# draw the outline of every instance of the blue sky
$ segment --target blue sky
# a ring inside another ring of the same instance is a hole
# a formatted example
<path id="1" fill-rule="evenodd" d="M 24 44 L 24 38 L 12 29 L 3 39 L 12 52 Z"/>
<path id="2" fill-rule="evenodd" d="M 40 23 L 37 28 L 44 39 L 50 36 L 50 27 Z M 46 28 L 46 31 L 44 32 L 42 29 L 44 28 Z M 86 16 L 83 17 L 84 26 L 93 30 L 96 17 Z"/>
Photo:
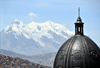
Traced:
<path id="1" fill-rule="evenodd" d="M 67 27 L 70 31 L 74 31 L 74 23 L 76 22 L 78 15 L 78 7 L 80 7 L 80 15 L 82 19 L 82 20 L 85 24 L 84 25 L 84 33 L 88 34 L 88 36 L 100 46 L 100 34 L 99 36 L 100 32 L 100 0 L 0 0 L 0 25 L 1 27 L 0 32 L 3 29 L 16 19 L 21 21 L 25 24 L 27 24 L 33 21 L 40 23 L 44 22 L 49 20 L 56 23 L 59 23 Z"/>

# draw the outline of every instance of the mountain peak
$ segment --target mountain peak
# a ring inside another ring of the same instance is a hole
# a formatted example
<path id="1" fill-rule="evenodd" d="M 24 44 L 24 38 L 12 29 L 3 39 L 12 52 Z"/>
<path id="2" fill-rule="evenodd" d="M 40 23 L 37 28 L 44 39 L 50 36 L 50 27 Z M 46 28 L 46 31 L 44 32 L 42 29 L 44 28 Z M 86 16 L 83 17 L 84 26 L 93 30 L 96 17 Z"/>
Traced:
<path id="1" fill-rule="evenodd" d="M 6 34 L 12 32 L 12 31 L 16 31 L 18 34 L 20 31 L 20 29 L 22 29 L 24 25 L 21 21 L 17 20 L 14 20 L 10 25 L 5 28 L 4 27 L 4 31 Z"/>
<path id="2" fill-rule="evenodd" d="M 53 22 L 49 20 L 44 23 L 53 23 Z"/>
<path id="3" fill-rule="evenodd" d="M 45 24 L 52 25 L 57 24 L 59 23 L 55 23 L 49 20 L 45 22 L 43 23 Z"/>
<path id="4" fill-rule="evenodd" d="M 39 54 L 53 52 L 57 51 L 57 50 L 63 42 L 64 41 L 69 38 L 69 37 L 73 35 L 72 32 L 73 31 L 70 31 L 64 26 L 58 23 L 55 23 L 51 21 L 47 21 L 43 23 L 32 22 L 26 25 L 21 22 L 22 21 L 16 20 L 12 23 L 10 24 L 12 25 L 7 26 L 2 32 L 4 36 L 2 36 L 2 40 L 3 38 L 4 40 L 1 45 L 1 48 L 4 49 L 8 50 L 22 54 L 26 55 L 30 55 L 35 54 L 33 55 Z"/>
<path id="5" fill-rule="evenodd" d="M 10 24 L 14 24 L 19 25 L 24 24 L 22 22 L 16 19 L 17 20 L 15 20 Z"/>

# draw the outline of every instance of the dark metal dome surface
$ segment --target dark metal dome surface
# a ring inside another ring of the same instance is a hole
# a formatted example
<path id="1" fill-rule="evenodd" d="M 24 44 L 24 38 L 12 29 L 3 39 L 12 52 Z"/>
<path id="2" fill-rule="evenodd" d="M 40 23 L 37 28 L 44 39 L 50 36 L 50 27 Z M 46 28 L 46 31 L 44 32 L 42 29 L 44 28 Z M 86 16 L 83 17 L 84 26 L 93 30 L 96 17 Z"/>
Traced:
<path id="1" fill-rule="evenodd" d="M 75 35 L 69 39 L 62 45 L 57 54 L 55 58 L 54 64 L 54 68 L 100 68 L 100 50 L 98 46 L 88 37 L 84 35 L 83 31 L 83 27 L 84 23 L 82 21 L 80 17 L 80 14 L 79 15 L 79 16 L 76 23 L 75 24 Z M 80 13 L 80 9 L 79 8 L 79 13 Z"/>
<path id="2" fill-rule="evenodd" d="M 74 36 L 69 39 L 62 45 L 57 54 L 55 60 L 54 64 L 54 68 L 100 68 L 100 64 L 99 66 L 100 62 L 100 52 L 99 48 L 89 37 L 81 35 L 76 35 Z"/>

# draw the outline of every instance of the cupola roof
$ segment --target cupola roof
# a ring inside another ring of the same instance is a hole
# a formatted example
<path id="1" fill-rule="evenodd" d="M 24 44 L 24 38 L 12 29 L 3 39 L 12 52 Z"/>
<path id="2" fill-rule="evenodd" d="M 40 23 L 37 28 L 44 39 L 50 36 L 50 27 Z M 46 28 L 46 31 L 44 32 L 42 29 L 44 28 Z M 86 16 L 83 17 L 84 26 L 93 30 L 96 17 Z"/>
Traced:
<path id="1" fill-rule="evenodd" d="M 55 58 L 54 64 L 54 68 L 100 68 L 100 51 L 99 47 L 94 43 L 96 42 L 94 42 L 88 37 L 83 34 L 83 24 L 81 19 L 80 16 L 79 16 L 76 23 L 75 24 L 75 35 L 70 38 L 62 45 L 57 53 L 56 57 Z"/>

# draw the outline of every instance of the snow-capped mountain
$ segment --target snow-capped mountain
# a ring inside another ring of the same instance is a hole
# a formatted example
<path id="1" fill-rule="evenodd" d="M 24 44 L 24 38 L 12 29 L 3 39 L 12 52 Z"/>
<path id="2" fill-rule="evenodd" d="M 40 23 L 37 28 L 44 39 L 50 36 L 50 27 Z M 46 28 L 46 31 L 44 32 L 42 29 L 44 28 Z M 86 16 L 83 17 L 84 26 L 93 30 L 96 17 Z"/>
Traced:
<path id="1" fill-rule="evenodd" d="M 32 22 L 28 24 L 27 25 L 22 23 L 21 21 L 16 20 L 13 22 L 8 26 L 2 30 L 0 34 L 1 34 L 1 41 L 0 39 L 1 45 L 1 49 L 9 50 L 14 52 L 26 55 L 33 55 L 45 53 L 56 52 L 63 43 L 70 37 L 75 33 L 71 31 L 70 31 L 64 26 L 60 24 L 54 23 L 50 21 L 47 21 L 43 23 L 40 23 Z"/>

